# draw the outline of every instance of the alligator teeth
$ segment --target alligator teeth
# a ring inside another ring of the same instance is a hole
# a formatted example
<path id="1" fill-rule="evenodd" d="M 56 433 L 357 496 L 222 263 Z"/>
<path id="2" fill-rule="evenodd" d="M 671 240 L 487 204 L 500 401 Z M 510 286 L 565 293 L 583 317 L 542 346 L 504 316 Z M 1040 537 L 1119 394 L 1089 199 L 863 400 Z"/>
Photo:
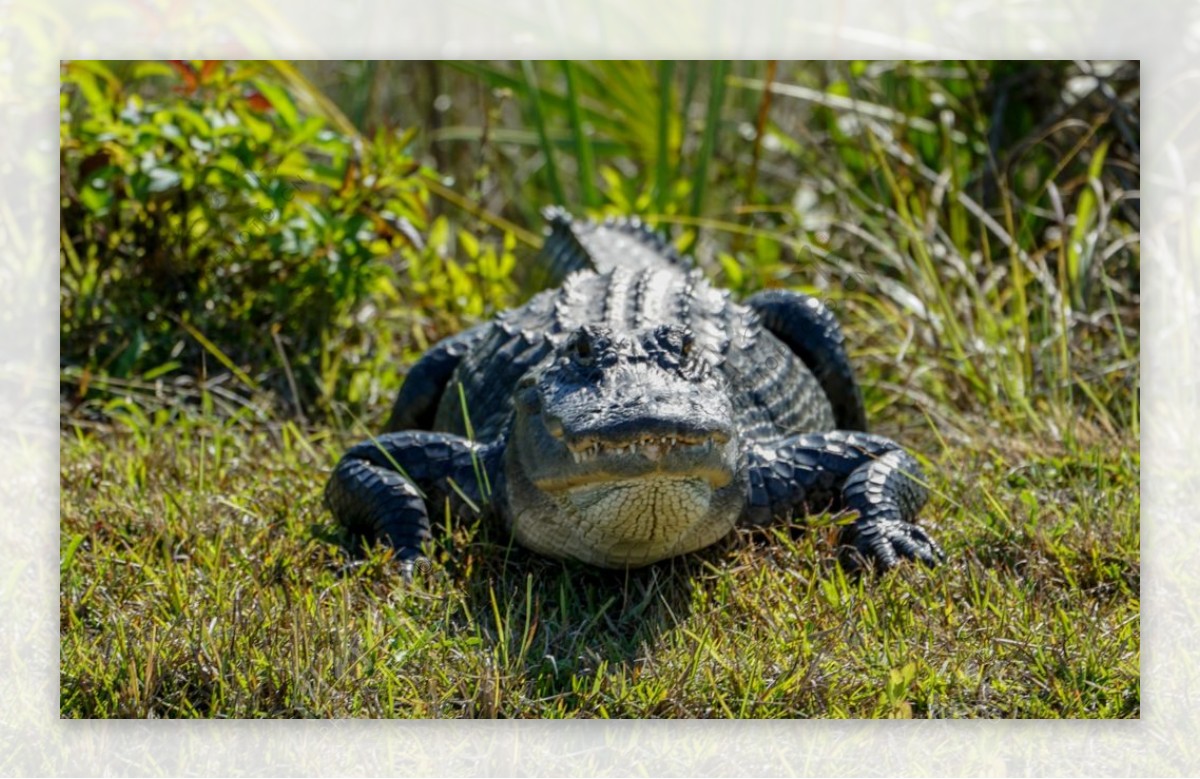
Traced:
<path id="1" fill-rule="evenodd" d="M 639 454 L 652 461 L 657 461 L 666 456 L 670 451 L 679 447 L 701 449 L 706 452 L 710 452 L 720 444 L 713 435 L 700 439 L 681 439 L 677 436 L 646 436 L 640 439 L 621 444 L 609 444 L 598 441 L 594 441 L 570 452 L 576 463 L 585 463 L 602 456 L 622 456 Z"/>

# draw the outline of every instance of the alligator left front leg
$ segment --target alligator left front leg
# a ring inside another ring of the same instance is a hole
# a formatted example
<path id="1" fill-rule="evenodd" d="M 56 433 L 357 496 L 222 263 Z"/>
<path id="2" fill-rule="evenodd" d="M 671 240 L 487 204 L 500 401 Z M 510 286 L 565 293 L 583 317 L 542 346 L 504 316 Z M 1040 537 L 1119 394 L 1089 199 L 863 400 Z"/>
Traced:
<path id="1" fill-rule="evenodd" d="M 843 532 L 842 541 L 864 558 L 887 570 L 903 559 L 914 559 L 931 566 L 946 558 L 941 548 L 914 520 L 927 497 L 923 474 L 917 461 L 894 442 L 881 436 L 849 431 L 790 436 L 772 445 L 759 445 L 750 449 L 750 492 L 744 522 L 760 526 L 774 519 L 790 515 L 798 509 L 809 511 L 852 509 L 859 515 Z"/>
<path id="2" fill-rule="evenodd" d="M 467 510 L 489 512 L 490 489 L 499 475 L 498 463 L 503 443 L 481 445 L 455 435 L 423 431 L 405 431 L 385 434 L 349 449 L 336 466 L 325 490 L 325 501 L 337 520 L 354 536 L 391 546 L 406 578 L 410 578 L 413 566 L 427 566 L 422 549 L 431 539 L 430 517 L 440 515 L 446 506 L 453 515 L 463 516 Z"/>

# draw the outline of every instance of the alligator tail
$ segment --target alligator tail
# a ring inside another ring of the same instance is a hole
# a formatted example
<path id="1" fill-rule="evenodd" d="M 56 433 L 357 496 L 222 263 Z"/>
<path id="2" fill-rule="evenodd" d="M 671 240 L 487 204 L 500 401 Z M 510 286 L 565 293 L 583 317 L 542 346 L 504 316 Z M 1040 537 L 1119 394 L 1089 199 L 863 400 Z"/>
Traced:
<path id="1" fill-rule="evenodd" d="M 549 229 L 537 263 L 543 276 L 540 280 L 545 286 L 557 286 L 572 272 L 587 270 L 603 273 L 619 267 L 634 270 L 655 267 L 675 266 L 687 269 L 691 264 L 679 255 L 670 242 L 637 217 L 608 218 L 600 224 L 590 220 L 577 220 L 561 207 L 555 206 L 542 210 Z"/>

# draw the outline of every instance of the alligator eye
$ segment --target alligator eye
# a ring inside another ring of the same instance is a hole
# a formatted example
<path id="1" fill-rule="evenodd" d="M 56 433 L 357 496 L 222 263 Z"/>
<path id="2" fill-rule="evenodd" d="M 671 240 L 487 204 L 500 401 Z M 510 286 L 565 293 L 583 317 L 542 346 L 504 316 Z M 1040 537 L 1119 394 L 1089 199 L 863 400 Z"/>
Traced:
<path id="1" fill-rule="evenodd" d="M 686 359 L 691 357 L 694 351 L 695 338 L 693 334 L 688 332 L 683 335 L 680 350 L 681 358 Z"/>
<path id="2" fill-rule="evenodd" d="M 585 333 L 581 332 L 571 341 L 571 350 L 576 362 L 583 366 L 587 366 L 592 364 L 594 360 L 594 352 L 590 338 Z"/>

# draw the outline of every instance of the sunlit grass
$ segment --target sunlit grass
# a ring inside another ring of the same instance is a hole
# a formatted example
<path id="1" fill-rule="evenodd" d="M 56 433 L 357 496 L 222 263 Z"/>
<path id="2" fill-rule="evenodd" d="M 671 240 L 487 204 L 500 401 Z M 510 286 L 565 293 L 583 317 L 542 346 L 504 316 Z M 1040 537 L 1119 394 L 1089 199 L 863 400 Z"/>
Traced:
<path id="1" fill-rule="evenodd" d="M 951 446 L 939 454 L 931 471 L 934 499 L 924 517 L 952 557 L 935 573 L 909 567 L 880 578 L 848 579 L 835 564 L 833 517 L 811 529 L 789 528 L 740 535 L 712 549 L 625 575 L 560 564 L 514 549 L 497 529 L 467 521 L 438 539 L 436 572 L 407 588 L 379 549 L 356 561 L 346 557 L 319 499 L 327 467 L 340 450 L 340 441 L 275 424 L 251 432 L 184 415 L 157 425 L 137 421 L 101 439 L 86 435 L 64 437 L 62 605 L 62 709 L 66 716 L 841 716 L 1130 716 L 1138 713 L 1138 458 L 1101 440 L 1074 453 Z"/>

